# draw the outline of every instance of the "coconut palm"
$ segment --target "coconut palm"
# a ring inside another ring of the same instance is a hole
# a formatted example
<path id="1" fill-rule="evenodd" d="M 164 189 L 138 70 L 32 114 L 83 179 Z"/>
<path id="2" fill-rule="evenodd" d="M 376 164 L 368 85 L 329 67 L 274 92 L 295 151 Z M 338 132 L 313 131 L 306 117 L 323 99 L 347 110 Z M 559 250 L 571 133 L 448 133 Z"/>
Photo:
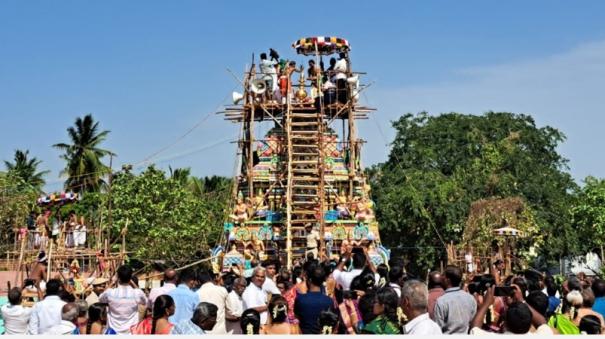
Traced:
<path id="1" fill-rule="evenodd" d="M 21 151 L 23 150 L 15 150 L 14 163 L 7 161 L 4 162 L 8 175 L 19 179 L 26 186 L 41 192 L 41 189 L 45 182 L 43 178 L 49 171 L 44 171 L 38 172 L 38 167 L 42 161 L 34 157 L 28 159 L 29 150 Z"/>
<path id="2" fill-rule="evenodd" d="M 106 156 L 116 155 L 110 151 L 98 147 L 105 140 L 110 131 L 99 131 L 99 122 L 95 122 L 92 115 L 88 114 L 82 118 L 78 117 L 75 121 L 75 126 L 70 127 L 66 130 L 72 144 L 59 143 L 52 146 L 65 152 L 61 157 L 66 161 L 66 166 L 61 174 L 68 176 L 65 184 L 65 188 L 74 192 L 93 191 L 97 191 L 106 184 L 102 177 L 110 173 L 110 169 L 101 162 L 102 158 Z"/>

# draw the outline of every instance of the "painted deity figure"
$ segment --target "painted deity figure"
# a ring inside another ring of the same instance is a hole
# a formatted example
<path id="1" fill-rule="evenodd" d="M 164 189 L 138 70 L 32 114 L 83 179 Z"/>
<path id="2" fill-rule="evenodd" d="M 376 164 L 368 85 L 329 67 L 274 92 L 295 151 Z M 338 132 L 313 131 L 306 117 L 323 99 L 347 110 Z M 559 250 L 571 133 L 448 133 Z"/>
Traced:
<path id="1" fill-rule="evenodd" d="M 238 223 L 242 223 L 248 220 L 248 214 L 247 210 L 248 206 L 244 201 L 243 197 L 238 197 L 237 203 L 234 209 L 233 214 L 230 215 L 230 217 L 234 222 Z"/>
<path id="2" fill-rule="evenodd" d="M 262 191 L 263 190 L 259 190 L 257 195 L 252 199 L 252 207 L 254 212 L 253 212 L 255 216 L 263 217 L 267 215 L 268 207 L 265 202 L 264 195 Z"/>
<path id="3" fill-rule="evenodd" d="M 373 205 L 373 204 L 369 199 L 363 198 L 361 200 L 357 202 L 356 207 L 357 205 L 357 211 L 355 215 L 356 220 L 360 222 L 368 222 L 373 220 L 374 218 L 374 214 L 372 209 Z"/>
<path id="4" fill-rule="evenodd" d="M 345 194 L 344 195 L 344 190 L 341 190 L 338 197 L 336 199 L 336 210 L 338 211 L 340 219 L 341 218 L 345 218 L 350 216 L 351 215 L 350 211 L 348 207 L 348 200 Z"/>

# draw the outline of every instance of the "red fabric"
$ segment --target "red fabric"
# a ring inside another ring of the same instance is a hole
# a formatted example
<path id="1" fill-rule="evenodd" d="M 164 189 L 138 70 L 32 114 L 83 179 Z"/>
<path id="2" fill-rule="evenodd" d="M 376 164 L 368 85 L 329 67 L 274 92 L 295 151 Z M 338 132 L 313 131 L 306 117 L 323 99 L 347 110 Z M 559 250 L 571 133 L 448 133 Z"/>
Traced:
<path id="1" fill-rule="evenodd" d="M 131 327 L 131 334 L 138 335 L 150 335 L 152 330 L 152 319 L 151 317 L 147 317 L 136 325 Z M 172 329 L 173 325 L 174 324 L 170 324 L 166 329 L 164 332 L 158 332 L 157 329 L 155 334 L 164 335 L 170 334 L 170 330 Z"/>

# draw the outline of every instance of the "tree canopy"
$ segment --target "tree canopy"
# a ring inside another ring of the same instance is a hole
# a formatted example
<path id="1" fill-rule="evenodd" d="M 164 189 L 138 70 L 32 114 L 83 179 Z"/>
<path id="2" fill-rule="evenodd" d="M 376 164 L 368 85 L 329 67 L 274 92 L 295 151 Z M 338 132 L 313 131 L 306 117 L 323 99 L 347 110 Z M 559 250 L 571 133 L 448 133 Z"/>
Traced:
<path id="1" fill-rule="evenodd" d="M 471 205 L 481 199 L 515 197 L 521 197 L 531 210 L 533 217 L 541 232 L 560 235 L 560 237 L 548 237 L 539 252 L 547 259 L 556 259 L 560 256 L 577 250 L 577 237 L 571 228 L 568 211 L 572 191 L 577 187 L 567 171 L 567 160 L 558 154 L 556 148 L 565 138 L 561 132 L 549 126 L 538 128 L 530 116 L 518 114 L 489 112 L 481 116 L 453 113 L 431 116 L 424 112 L 416 115 L 406 114 L 393 123 L 396 133 L 388 161 L 373 168 L 368 172 L 374 188 L 373 196 L 377 204 L 377 214 L 383 233 L 395 235 L 384 238 L 386 244 L 403 251 L 417 268 L 433 267 L 441 259 L 445 260 L 445 242 L 460 242 Z"/>
<path id="2" fill-rule="evenodd" d="M 39 192 L 41 192 L 45 183 L 44 176 L 50 172 L 48 171 L 38 171 L 38 168 L 42 161 L 34 157 L 29 158 L 29 150 L 21 151 L 23 150 L 15 150 L 14 162 L 4 161 L 5 166 L 7 171 L 7 175 L 19 178 L 18 183 L 28 186 Z"/>

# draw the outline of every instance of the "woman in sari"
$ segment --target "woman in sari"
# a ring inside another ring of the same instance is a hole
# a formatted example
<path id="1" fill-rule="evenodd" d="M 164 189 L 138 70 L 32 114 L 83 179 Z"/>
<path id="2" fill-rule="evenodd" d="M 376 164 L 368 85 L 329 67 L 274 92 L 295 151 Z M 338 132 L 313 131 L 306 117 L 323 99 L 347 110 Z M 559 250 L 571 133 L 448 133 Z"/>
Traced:
<path id="1" fill-rule="evenodd" d="M 168 295 L 161 295 L 156 298 L 153 307 L 153 312 L 152 317 L 148 317 L 136 325 L 131 328 L 131 333 L 138 335 L 161 334 L 169 334 L 174 325 L 167 319 L 175 313 L 175 304 L 173 298 Z"/>
<path id="2" fill-rule="evenodd" d="M 107 326 L 107 310 L 108 304 L 102 303 L 95 303 L 88 307 L 88 320 L 86 329 L 85 333 L 95 335 L 113 335 L 118 334 L 112 329 Z"/>
<path id="3" fill-rule="evenodd" d="M 389 287 L 380 288 L 376 293 L 375 302 L 373 309 L 373 313 L 377 317 L 369 323 L 363 328 L 362 332 L 368 334 L 401 334 L 399 322 L 397 313 L 398 301 L 399 300 L 395 291 Z"/>

